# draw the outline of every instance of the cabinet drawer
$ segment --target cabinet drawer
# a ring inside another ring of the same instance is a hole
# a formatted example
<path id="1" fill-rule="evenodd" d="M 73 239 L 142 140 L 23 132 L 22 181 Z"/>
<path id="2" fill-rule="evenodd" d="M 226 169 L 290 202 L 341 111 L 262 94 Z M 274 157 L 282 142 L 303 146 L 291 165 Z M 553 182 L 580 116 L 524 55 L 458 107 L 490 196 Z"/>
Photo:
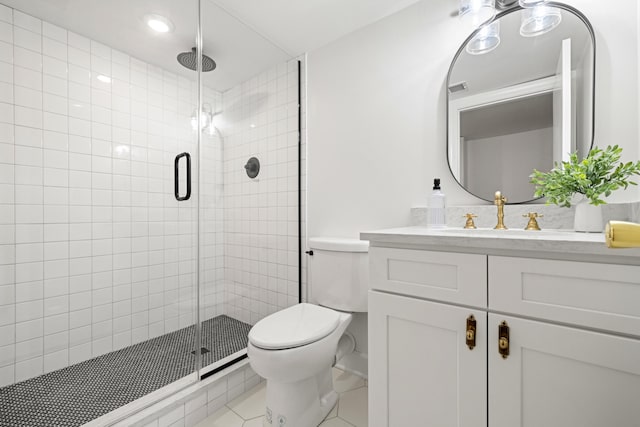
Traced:
<path id="1" fill-rule="evenodd" d="M 526 316 L 640 336 L 640 267 L 633 266 L 534 259 L 489 256 L 488 264 L 489 282 L 489 309 Z"/>
<path id="2" fill-rule="evenodd" d="M 369 253 L 371 268 L 371 285 L 372 289 L 460 304 L 486 307 L 487 301 L 487 264 L 485 255 L 438 252 L 415 250 L 372 247 Z"/>

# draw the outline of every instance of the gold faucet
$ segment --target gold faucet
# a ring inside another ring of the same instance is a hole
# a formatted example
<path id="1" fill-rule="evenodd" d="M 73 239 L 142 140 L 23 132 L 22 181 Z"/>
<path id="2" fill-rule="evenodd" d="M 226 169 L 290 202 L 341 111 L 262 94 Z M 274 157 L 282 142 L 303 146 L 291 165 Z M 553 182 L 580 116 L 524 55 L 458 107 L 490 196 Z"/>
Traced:
<path id="1" fill-rule="evenodd" d="M 507 199 L 500 191 L 496 191 L 494 197 L 494 203 L 497 207 L 497 214 L 498 222 L 494 229 L 506 230 L 508 228 L 504 224 L 504 205 L 507 201 Z"/>
<path id="2" fill-rule="evenodd" d="M 465 215 L 466 219 L 466 223 L 465 224 L 464 229 L 476 229 L 477 227 L 475 226 L 473 218 L 477 218 L 476 214 L 468 213 L 466 214 Z"/>
<path id="3" fill-rule="evenodd" d="M 533 231 L 537 231 L 541 230 L 537 221 L 537 217 L 538 218 L 544 217 L 536 212 L 530 212 L 527 214 L 521 215 L 526 218 L 527 218 L 528 216 L 529 220 L 525 228 L 525 230 Z"/>

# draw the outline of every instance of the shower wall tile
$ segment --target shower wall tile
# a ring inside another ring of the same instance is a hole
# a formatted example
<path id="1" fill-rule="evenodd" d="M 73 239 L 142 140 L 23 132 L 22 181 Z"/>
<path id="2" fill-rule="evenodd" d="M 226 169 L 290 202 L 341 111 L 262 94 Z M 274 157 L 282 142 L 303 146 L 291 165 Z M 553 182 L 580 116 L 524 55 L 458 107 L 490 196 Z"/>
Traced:
<path id="1" fill-rule="evenodd" d="M 197 166 L 196 136 L 189 123 L 198 97 L 195 76 L 188 79 L 150 65 L 98 42 L 0 4 L 0 387 L 72 364 L 194 323 L 197 212 L 194 200 L 178 203 L 173 196 L 173 159 L 178 152 L 191 152 Z M 222 288 L 222 235 L 213 244 L 219 251 L 207 286 Z M 222 194 L 221 153 L 211 165 L 216 195 Z M 221 108 L 221 94 L 208 90 L 207 101 Z M 222 208 L 216 206 L 212 224 L 222 230 Z M 218 314 L 222 312 L 223 291 L 219 291 Z"/>
<path id="2" fill-rule="evenodd" d="M 298 59 L 281 64 L 224 93 L 224 117 L 233 118 L 224 123 L 223 132 L 225 136 L 224 165 L 224 253 L 225 311 L 231 316 L 252 324 L 268 315 L 298 302 L 298 73 Z M 244 166 L 250 157 L 257 157 L 260 162 L 260 174 L 254 180 L 247 176 Z M 303 68 L 305 58 L 300 58 Z"/>

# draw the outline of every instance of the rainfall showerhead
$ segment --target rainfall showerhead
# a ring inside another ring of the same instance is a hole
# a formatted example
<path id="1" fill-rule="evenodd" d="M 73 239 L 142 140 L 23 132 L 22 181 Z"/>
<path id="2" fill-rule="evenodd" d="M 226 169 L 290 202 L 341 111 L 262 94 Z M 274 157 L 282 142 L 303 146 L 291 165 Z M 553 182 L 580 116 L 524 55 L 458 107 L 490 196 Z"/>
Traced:
<path id="1" fill-rule="evenodd" d="M 191 70 L 196 71 L 197 63 L 197 58 L 196 47 L 193 47 L 190 52 L 184 52 L 177 55 L 177 59 L 180 64 L 185 67 Z M 213 70 L 216 68 L 216 64 L 214 60 L 207 56 L 203 54 L 202 57 L 202 72 L 208 72 Z"/>

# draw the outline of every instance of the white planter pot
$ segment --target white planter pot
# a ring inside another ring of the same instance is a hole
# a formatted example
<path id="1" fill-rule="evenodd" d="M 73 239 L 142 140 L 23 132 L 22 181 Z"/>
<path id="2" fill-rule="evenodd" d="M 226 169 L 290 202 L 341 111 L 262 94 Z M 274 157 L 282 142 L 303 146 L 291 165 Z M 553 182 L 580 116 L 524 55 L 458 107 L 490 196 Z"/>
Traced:
<path id="1" fill-rule="evenodd" d="M 578 232 L 602 232 L 604 229 L 604 224 L 601 205 L 597 206 L 590 204 L 588 199 L 585 199 L 576 204 L 574 223 L 574 229 Z"/>

